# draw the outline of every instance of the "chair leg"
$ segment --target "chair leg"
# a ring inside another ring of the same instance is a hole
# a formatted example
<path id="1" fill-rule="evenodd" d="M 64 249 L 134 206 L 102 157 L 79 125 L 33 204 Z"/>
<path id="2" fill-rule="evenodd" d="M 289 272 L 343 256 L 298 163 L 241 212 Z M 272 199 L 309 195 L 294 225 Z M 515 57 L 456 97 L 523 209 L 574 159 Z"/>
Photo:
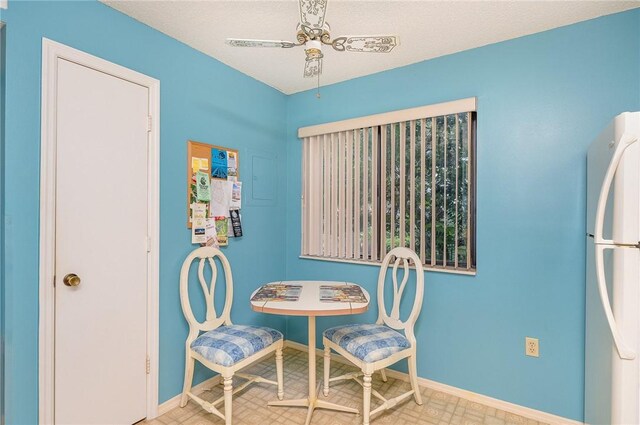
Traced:
<path id="1" fill-rule="evenodd" d="M 421 396 L 420 389 L 418 385 L 417 377 L 416 362 L 416 355 L 415 353 L 408 358 L 408 369 L 410 380 L 411 386 L 414 392 L 414 396 L 415 402 L 419 405 L 423 404 Z"/>
<path id="2" fill-rule="evenodd" d="M 179 407 L 185 407 L 188 401 L 188 397 L 187 393 L 190 392 L 192 385 L 194 370 L 194 366 L 195 360 L 189 356 L 188 352 L 186 355 L 185 370 L 183 389 L 181 397 Z"/>
<path id="3" fill-rule="evenodd" d="M 233 374 L 229 376 L 223 378 L 224 382 L 224 407 L 225 425 L 232 425 L 232 398 L 233 388 L 232 384 Z"/>
<path id="4" fill-rule="evenodd" d="M 277 348 L 275 354 L 276 363 L 277 381 L 278 392 L 277 393 L 279 400 L 282 400 L 284 395 L 283 386 L 283 353 L 282 348 Z"/>
<path id="5" fill-rule="evenodd" d="M 325 397 L 329 395 L 329 390 L 330 368 L 330 363 L 331 351 L 330 347 L 326 346 L 324 348 L 324 366 L 323 371 L 324 375 L 323 384 L 324 384 L 323 389 L 323 393 Z"/>
<path id="6" fill-rule="evenodd" d="M 380 369 L 380 370 L 382 381 L 386 383 L 388 380 L 387 378 L 385 369 L 383 368 L 384 369 Z"/>
<path id="7" fill-rule="evenodd" d="M 370 374 L 365 373 L 363 377 L 363 388 L 364 392 L 363 397 L 363 425 L 369 425 L 370 419 L 371 390 L 371 385 L 372 379 Z"/>

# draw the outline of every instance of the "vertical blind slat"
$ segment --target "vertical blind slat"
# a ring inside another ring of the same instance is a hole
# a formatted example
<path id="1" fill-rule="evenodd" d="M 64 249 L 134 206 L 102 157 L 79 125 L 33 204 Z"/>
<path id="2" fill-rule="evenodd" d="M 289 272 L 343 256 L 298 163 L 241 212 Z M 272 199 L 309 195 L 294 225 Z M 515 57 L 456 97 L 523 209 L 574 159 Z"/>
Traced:
<path id="1" fill-rule="evenodd" d="M 372 232 L 371 241 L 371 260 L 378 260 L 378 238 L 379 220 L 378 207 L 379 203 L 378 196 L 378 170 L 379 166 L 378 161 L 379 144 L 378 137 L 378 127 L 372 127 L 371 130 L 372 138 L 371 149 L 372 156 L 371 179 L 371 205 L 372 209 L 371 222 L 372 223 L 371 228 Z"/>
<path id="2" fill-rule="evenodd" d="M 368 159 L 369 155 L 369 135 L 368 128 L 362 128 L 362 140 L 363 144 L 362 153 L 362 176 L 363 174 L 362 206 L 361 210 L 362 216 L 362 255 L 363 259 L 368 259 L 368 246 L 369 222 L 368 218 L 369 210 L 369 204 L 368 200 L 369 196 L 369 163 Z"/>
<path id="3" fill-rule="evenodd" d="M 331 199 L 332 190 L 331 181 L 332 164 L 331 155 L 331 134 L 327 134 L 325 141 L 327 148 L 328 155 L 327 159 L 325 172 L 327 176 L 326 182 L 328 183 L 325 189 L 326 198 L 325 202 L 327 206 L 326 211 L 327 214 L 325 218 L 325 232 L 327 235 L 327 243 L 324 248 L 325 254 L 329 257 L 331 257 L 331 244 L 332 246 L 331 233 L 332 218 Z"/>
<path id="4" fill-rule="evenodd" d="M 390 124 L 391 146 L 391 164 L 388 176 L 391 178 L 390 190 L 391 194 L 390 209 L 390 225 L 391 223 L 390 232 L 390 239 L 391 243 L 390 248 L 392 249 L 396 246 L 395 241 L 395 223 L 396 225 L 395 214 L 396 208 L 395 201 L 396 163 L 395 146 L 396 142 L 395 129 L 396 124 Z"/>
<path id="5" fill-rule="evenodd" d="M 360 258 L 361 252 L 360 224 L 361 208 L 360 202 L 361 194 L 361 142 L 360 137 L 361 135 L 359 130 L 354 130 L 354 181 L 354 232 L 354 258 Z"/>
<path id="6" fill-rule="evenodd" d="M 415 253 L 416 249 L 415 228 L 415 147 L 416 143 L 415 136 L 416 125 L 413 119 L 410 123 L 410 218 L 409 222 L 410 230 L 409 232 L 410 236 L 410 247 Z"/>
<path id="7" fill-rule="evenodd" d="M 322 167 L 323 177 L 323 195 L 322 199 L 323 205 L 323 227 L 322 231 L 323 239 L 322 254 L 326 256 L 330 256 L 329 243 L 329 232 L 330 224 L 329 220 L 330 210 L 330 179 L 329 181 L 330 173 L 330 157 L 328 135 L 323 135 L 322 139 L 323 141 L 323 163 Z"/>
<path id="8" fill-rule="evenodd" d="M 338 242 L 337 233 L 338 226 L 337 225 L 337 193 L 339 186 L 337 175 L 338 173 L 338 168 L 339 154 L 337 148 L 337 142 L 336 137 L 338 136 L 334 133 L 330 135 L 331 145 L 331 209 L 330 213 L 331 221 L 331 256 L 336 257 L 337 255 Z"/>
<path id="9" fill-rule="evenodd" d="M 310 255 L 321 255 L 321 228 L 322 224 L 321 215 L 321 205 L 319 202 L 322 191 L 322 181 L 320 171 L 322 156 L 320 155 L 321 149 L 321 144 L 318 137 L 314 136 L 307 141 L 308 147 L 308 156 L 307 158 L 309 166 L 308 185 L 308 195 L 305 203 L 307 207 L 307 214 L 306 216 L 309 221 L 306 226 L 307 232 L 309 236 L 308 249 Z"/>
<path id="10" fill-rule="evenodd" d="M 386 130 L 387 126 L 380 126 L 381 140 L 381 147 L 380 151 L 381 155 L 381 176 L 382 178 L 380 190 L 381 195 L 380 198 L 380 218 L 381 222 L 380 231 L 380 255 L 382 259 L 386 254 L 386 234 L 387 189 L 386 179 L 388 178 L 388 174 L 386 165 L 387 157 L 387 143 Z"/>
<path id="11" fill-rule="evenodd" d="M 305 183 L 305 189 L 303 193 L 303 234 L 305 250 L 306 254 L 310 255 L 314 254 L 312 247 L 313 238 L 311 226 L 314 222 L 311 220 L 312 192 L 311 188 L 313 183 L 313 176 L 312 172 L 313 162 L 309 160 L 312 147 L 312 141 L 315 137 L 309 137 L 304 139 L 304 153 L 306 160 L 306 166 L 304 175 Z"/>
<path id="12" fill-rule="evenodd" d="M 322 218 L 323 214 L 322 205 L 323 181 L 322 166 L 322 159 L 323 145 L 320 137 L 316 137 L 314 141 L 315 149 L 311 150 L 315 156 L 314 165 L 314 176 L 313 178 L 316 183 L 316 190 L 314 190 L 314 206 L 312 209 L 312 213 L 315 219 L 314 231 L 313 232 L 315 236 L 315 251 L 317 255 L 322 255 L 322 228 L 323 222 Z"/>
<path id="13" fill-rule="evenodd" d="M 346 175 L 347 179 L 346 196 L 346 221 L 345 226 L 347 234 L 345 246 L 346 250 L 345 256 L 348 258 L 353 258 L 353 192 L 353 131 L 347 131 L 345 134 L 346 152 L 347 150 L 346 161 Z"/>
<path id="14" fill-rule="evenodd" d="M 302 255 L 309 255 L 309 246 L 310 238 L 308 226 L 310 224 L 309 215 L 308 196 L 309 192 L 308 187 L 310 176 L 304 171 L 309 169 L 308 152 L 310 148 L 309 143 L 309 138 L 305 138 L 303 142 L 302 151 L 302 174 L 303 178 L 301 196 L 301 204 L 302 218 L 301 233 L 303 237 L 301 239 L 301 249 Z"/>
<path id="15" fill-rule="evenodd" d="M 455 212 L 454 251 L 454 267 L 458 269 L 458 208 L 459 192 L 458 188 L 459 184 L 459 128 L 458 117 L 459 116 L 455 115 L 455 145 L 456 143 L 455 152 Z"/>
<path id="16" fill-rule="evenodd" d="M 445 115 L 443 122 L 444 127 L 443 156 L 443 250 L 442 265 L 445 266 L 447 265 L 447 183 L 448 169 L 447 165 L 448 137 L 448 121 Z"/>
<path id="17" fill-rule="evenodd" d="M 471 144 L 471 113 L 467 113 L 467 188 L 467 224 L 466 228 L 467 232 L 466 239 L 466 267 L 468 271 L 471 267 L 471 245 L 471 201 L 472 193 L 470 181 L 471 181 L 471 170 L 470 170 L 473 152 Z"/>
<path id="18" fill-rule="evenodd" d="M 340 155 L 339 160 L 338 174 L 339 174 L 338 182 L 339 186 L 339 191 L 338 195 L 339 199 L 338 206 L 338 256 L 343 259 L 345 255 L 345 242 L 346 236 L 345 221 L 345 198 L 346 178 L 345 174 L 346 170 L 346 164 L 345 141 L 344 132 L 340 132 L 338 135 L 338 150 Z"/>
<path id="19" fill-rule="evenodd" d="M 425 179 L 426 145 L 426 120 L 422 118 L 420 128 L 420 144 L 421 148 L 420 155 L 420 188 L 421 192 L 420 203 L 420 212 L 421 216 L 420 223 L 420 257 L 423 264 L 426 262 L 425 253 L 426 238 L 425 227 L 426 213 L 425 215 L 426 201 L 425 197 L 426 195 Z"/>
<path id="20" fill-rule="evenodd" d="M 432 119 L 432 136 L 431 140 L 432 148 L 432 162 L 431 175 L 432 179 L 431 188 L 432 192 L 431 213 L 431 265 L 435 267 L 436 261 L 436 220 L 435 201 L 437 194 L 437 189 L 435 180 L 436 170 L 436 152 L 437 154 L 436 145 L 437 121 L 434 116 Z"/>
<path id="21" fill-rule="evenodd" d="M 400 209 L 399 220 L 399 246 L 406 246 L 406 226 L 405 228 L 406 220 L 406 123 L 403 122 L 399 124 L 400 126 L 400 155 L 399 166 L 400 182 L 399 193 L 400 191 L 399 204 Z"/>

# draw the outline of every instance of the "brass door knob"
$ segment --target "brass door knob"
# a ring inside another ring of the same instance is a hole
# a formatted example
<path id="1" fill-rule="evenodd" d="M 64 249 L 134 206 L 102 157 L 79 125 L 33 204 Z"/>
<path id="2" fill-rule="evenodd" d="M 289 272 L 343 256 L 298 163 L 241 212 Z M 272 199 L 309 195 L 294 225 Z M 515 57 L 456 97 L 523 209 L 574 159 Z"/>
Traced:
<path id="1" fill-rule="evenodd" d="M 81 280 L 79 276 L 73 273 L 71 273 L 66 275 L 63 279 L 63 283 L 67 286 L 74 287 L 78 286 L 81 282 Z"/>

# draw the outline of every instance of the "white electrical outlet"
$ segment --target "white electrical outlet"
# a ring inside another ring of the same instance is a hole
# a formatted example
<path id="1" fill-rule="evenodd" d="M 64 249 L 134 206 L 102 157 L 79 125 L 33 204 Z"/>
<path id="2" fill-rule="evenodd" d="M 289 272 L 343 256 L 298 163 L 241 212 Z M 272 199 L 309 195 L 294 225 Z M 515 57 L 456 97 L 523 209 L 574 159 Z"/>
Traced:
<path id="1" fill-rule="evenodd" d="M 525 337 L 525 354 L 528 356 L 535 357 L 539 357 L 539 340 L 536 338 L 529 337 Z"/>

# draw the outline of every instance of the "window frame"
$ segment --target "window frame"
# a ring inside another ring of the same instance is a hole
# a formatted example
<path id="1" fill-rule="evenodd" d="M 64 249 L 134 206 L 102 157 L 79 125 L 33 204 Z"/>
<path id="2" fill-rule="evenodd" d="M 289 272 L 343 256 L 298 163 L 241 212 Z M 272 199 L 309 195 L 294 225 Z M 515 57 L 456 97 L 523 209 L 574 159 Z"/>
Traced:
<path id="1" fill-rule="evenodd" d="M 297 136 L 303 141 L 307 138 L 316 137 L 316 139 L 336 133 L 352 131 L 366 128 L 377 127 L 377 159 L 378 183 L 375 204 L 380 205 L 382 185 L 386 185 L 386 179 L 379 175 L 382 169 L 381 165 L 382 157 L 382 129 L 391 124 L 428 119 L 443 116 L 465 113 L 469 113 L 469 126 L 468 159 L 470 167 L 469 182 L 467 193 L 469 200 L 469 236 L 467 240 L 471 265 L 467 268 L 456 268 L 452 265 L 433 265 L 425 261 L 424 270 L 465 275 L 475 275 L 477 271 L 477 246 L 476 242 L 477 228 L 477 101 L 475 97 L 453 101 L 361 117 L 300 128 Z M 300 253 L 299 258 L 316 260 L 379 266 L 384 255 L 377 255 L 379 259 L 341 258 L 330 256 L 305 254 L 305 203 L 304 196 L 306 185 L 307 163 L 303 148 L 303 157 L 301 163 L 302 184 L 301 189 L 301 224 Z M 381 228 L 384 224 L 380 218 L 382 211 L 378 207 L 376 225 L 378 234 L 387 230 Z M 377 246 L 378 253 L 382 254 L 382 246 Z M 420 200 L 424 199 L 424 194 L 420 194 Z M 410 159 L 407 164 L 412 164 Z M 420 158 L 414 158 L 414 162 Z"/>

